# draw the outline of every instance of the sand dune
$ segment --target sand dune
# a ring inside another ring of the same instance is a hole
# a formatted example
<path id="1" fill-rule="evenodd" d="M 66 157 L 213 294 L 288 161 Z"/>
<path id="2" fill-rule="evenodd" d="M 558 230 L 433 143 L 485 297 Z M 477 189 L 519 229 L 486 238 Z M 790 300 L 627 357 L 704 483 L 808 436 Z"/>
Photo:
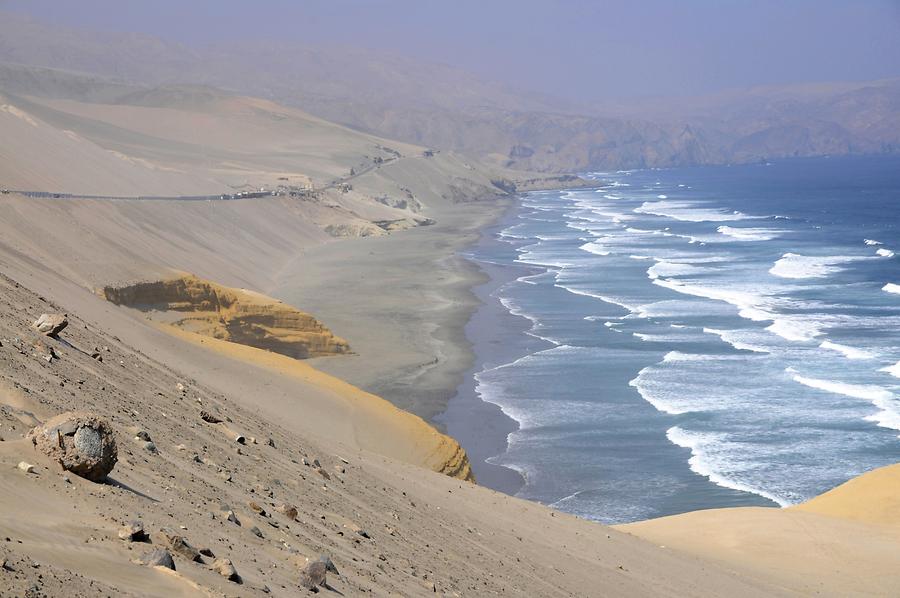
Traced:
<path id="1" fill-rule="evenodd" d="M 900 585 L 900 572 L 897 567 L 900 544 L 900 465 L 893 465 L 867 473 L 803 504 L 786 509 L 752 508 L 717 509 L 658 519 L 617 527 L 622 530 L 660 545 L 708 559 L 734 570 L 749 570 L 776 580 L 782 587 L 795 589 L 805 594 L 892 596 Z"/>

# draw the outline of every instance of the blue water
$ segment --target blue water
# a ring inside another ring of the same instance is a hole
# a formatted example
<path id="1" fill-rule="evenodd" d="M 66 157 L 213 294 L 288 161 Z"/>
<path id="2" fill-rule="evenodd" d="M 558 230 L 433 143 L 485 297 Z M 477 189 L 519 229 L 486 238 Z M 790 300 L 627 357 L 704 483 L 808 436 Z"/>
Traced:
<path id="1" fill-rule="evenodd" d="M 527 319 L 529 331 L 503 336 L 511 361 L 492 363 L 484 346 L 477 352 L 484 360 L 475 377 L 475 393 L 518 422 L 519 428 L 508 436 L 508 450 L 489 461 L 522 472 L 526 481 L 518 495 L 603 522 L 622 522 L 701 508 L 741 505 L 788 505 L 805 500 L 872 468 L 900 460 L 900 158 L 822 158 L 733 167 L 709 167 L 593 174 L 597 189 L 532 193 L 523 197 L 520 209 L 492 241 L 480 245 L 470 257 L 516 273 L 490 297 L 513 314 Z"/>

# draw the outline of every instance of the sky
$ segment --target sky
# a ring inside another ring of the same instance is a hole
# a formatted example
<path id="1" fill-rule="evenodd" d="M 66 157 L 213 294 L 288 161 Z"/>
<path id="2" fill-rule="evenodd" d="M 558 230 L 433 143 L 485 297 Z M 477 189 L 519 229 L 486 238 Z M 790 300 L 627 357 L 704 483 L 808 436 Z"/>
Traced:
<path id="1" fill-rule="evenodd" d="M 900 77 L 900 0 L 615 0 L 253 0 L 156 0 L 149 2 L 114 0 L 0 0 L 0 9 L 26 13 L 52 23 L 106 31 L 141 32 L 192 45 L 253 36 L 287 39 L 312 44 L 340 44 L 385 50 L 461 67 L 485 78 L 570 99 L 597 100 L 639 96 L 695 95 L 758 85 L 824 81 L 852 81 Z"/>

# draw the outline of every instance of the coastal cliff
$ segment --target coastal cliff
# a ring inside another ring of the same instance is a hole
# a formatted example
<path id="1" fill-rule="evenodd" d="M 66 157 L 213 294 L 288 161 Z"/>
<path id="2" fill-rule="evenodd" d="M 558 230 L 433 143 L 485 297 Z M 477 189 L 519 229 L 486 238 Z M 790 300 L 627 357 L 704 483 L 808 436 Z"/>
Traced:
<path id="1" fill-rule="evenodd" d="M 191 275 L 187 275 L 176 279 L 143 282 L 125 286 L 107 286 L 102 291 L 103 296 L 113 303 L 147 311 L 176 312 L 190 314 L 171 323 L 193 333 L 270 351 L 299 359 L 349 353 L 349 343 L 335 335 L 311 315 L 274 299 L 247 290 L 227 288 Z"/>

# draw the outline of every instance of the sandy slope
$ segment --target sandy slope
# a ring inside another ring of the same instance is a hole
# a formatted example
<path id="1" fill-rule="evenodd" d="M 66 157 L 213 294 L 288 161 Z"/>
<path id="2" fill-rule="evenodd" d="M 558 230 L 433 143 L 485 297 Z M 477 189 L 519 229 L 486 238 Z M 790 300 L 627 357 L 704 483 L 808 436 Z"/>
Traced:
<path id="1" fill-rule="evenodd" d="M 330 438 L 326 428 L 314 443 L 254 409 L 248 410 L 234 391 L 223 395 L 149 357 L 103 331 L 97 324 L 69 312 L 73 320 L 60 341 L 50 341 L 60 357 L 49 364 L 31 355 L 26 341 L 28 324 L 35 313 L 57 308 L 6 278 L 0 281 L 0 374 L 0 432 L 6 441 L 0 444 L 0 535 L 0 556 L 10 559 L 17 572 L 0 572 L 2 592 L 19 593 L 32 584 L 57 594 L 70 571 L 111 588 L 116 595 L 263 595 L 263 585 L 275 596 L 297 595 L 297 568 L 323 551 L 331 554 L 342 576 L 331 576 L 330 585 L 345 595 L 434 595 L 511 594 L 544 596 L 768 594 L 771 588 L 590 523 L 376 455 Z M 110 485 L 97 485 L 72 476 L 68 484 L 55 466 L 36 454 L 20 435 L 37 419 L 71 407 L 103 412 L 115 426 L 121 456 Z M 158 545 L 162 526 L 178 528 L 195 546 L 211 548 L 218 556 L 232 559 L 245 583 L 238 587 L 199 565 L 178 559 L 176 576 L 129 563 L 146 546 L 125 544 L 114 536 L 120 522 L 140 516 Z M 231 419 L 228 426 L 260 441 L 237 446 L 222 428 L 199 420 L 201 407 Z M 149 433 L 159 452 L 149 452 L 131 437 L 137 427 Z M 301 514 L 294 523 L 273 509 L 284 501 L 296 505 Z M 327 481 L 301 461 L 319 458 L 330 477 Z M 237 513 L 241 526 L 222 519 L 220 503 L 226 503 Z M 25 474 L 14 467 L 23 458 L 37 465 L 37 474 Z M 251 500 L 263 506 L 272 517 L 256 516 L 248 506 Z M 102 363 L 82 352 L 101 346 Z M 261 529 L 262 539 L 249 531 L 253 525 Z M 221 361 L 219 354 L 203 350 L 214 360 Z M 180 382 L 188 386 L 184 394 L 175 387 Z"/>
<path id="2" fill-rule="evenodd" d="M 642 538 L 708 559 L 730 568 L 753 571 L 760 575 L 770 576 L 785 588 L 796 588 L 807 594 L 828 595 L 863 595 L 884 596 L 895 595 L 900 581 L 900 465 L 893 465 L 867 473 L 801 505 L 787 509 L 741 508 L 703 511 L 621 526 L 621 530 Z"/>

